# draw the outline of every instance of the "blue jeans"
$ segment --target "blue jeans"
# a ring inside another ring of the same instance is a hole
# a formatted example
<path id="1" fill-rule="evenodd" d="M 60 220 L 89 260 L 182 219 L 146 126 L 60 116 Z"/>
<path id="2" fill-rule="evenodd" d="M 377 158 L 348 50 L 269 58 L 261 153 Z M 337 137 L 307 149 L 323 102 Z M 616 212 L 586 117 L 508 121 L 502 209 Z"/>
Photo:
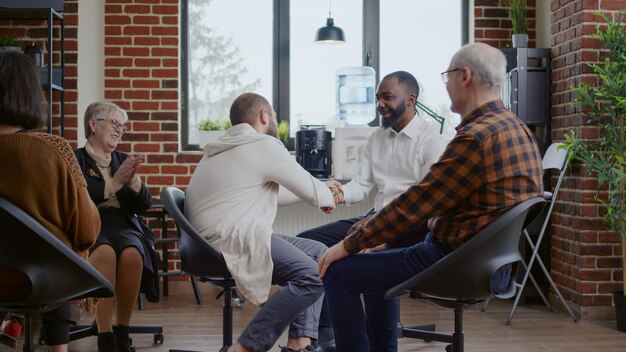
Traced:
<path id="1" fill-rule="evenodd" d="M 450 253 L 453 250 L 436 240 L 430 232 L 424 241 L 406 248 L 391 249 L 379 252 L 353 255 L 336 262 L 329 267 L 323 280 L 326 297 L 334 330 L 337 351 L 364 352 L 372 352 L 397 351 L 397 339 L 396 332 L 399 319 L 399 304 L 398 299 L 384 300 L 385 291 L 419 273 Z M 367 298 L 362 306 L 361 293 Z"/>

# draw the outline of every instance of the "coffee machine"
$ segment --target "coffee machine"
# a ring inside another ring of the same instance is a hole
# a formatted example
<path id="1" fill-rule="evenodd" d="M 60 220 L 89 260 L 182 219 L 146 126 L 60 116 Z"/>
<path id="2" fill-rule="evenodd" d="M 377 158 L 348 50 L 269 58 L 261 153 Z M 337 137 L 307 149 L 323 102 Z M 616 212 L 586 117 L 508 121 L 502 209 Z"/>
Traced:
<path id="1" fill-rule="evenodd" d="M 314 125 L 302 125 L 300 131 L 296 132 L 295 144 L 296 160 L 301 166 L 315 177 L 320 178 L 326 178 L 330 177 L 331 173 L 332 137 L 331 132 L 325 130 L 324 126 Z"/>

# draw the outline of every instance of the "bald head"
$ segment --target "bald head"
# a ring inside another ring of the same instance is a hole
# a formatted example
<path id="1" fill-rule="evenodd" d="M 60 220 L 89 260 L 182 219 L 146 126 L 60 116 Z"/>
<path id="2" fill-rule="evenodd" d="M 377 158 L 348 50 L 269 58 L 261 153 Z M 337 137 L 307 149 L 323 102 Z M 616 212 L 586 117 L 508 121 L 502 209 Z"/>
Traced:
<path id="1" fill-rule="evenodd" d="M 233 126 L 243 123 L 254 124 L 260 111 L 264 109 L 268 111 L 272 111 L 271 105 L 269 103 L 265 98 L 260 95 L 253 93 L 244 93 L 235 99 L 230 110 L 230 119 Z"/>
<path id="2" fill-rule="evenodd" d="M 506 70 L 506 59 L 503 53 L 499 50 L 493 47 L 483 43 L 471 43 L 464 46 L 456 52 L 451 61 L 450 67 L 466 67 L 470 69 L 474 76 L 474 85 L 478 88 L 487 88 L 493 90 L 499 90 L 505 80 Z"/>

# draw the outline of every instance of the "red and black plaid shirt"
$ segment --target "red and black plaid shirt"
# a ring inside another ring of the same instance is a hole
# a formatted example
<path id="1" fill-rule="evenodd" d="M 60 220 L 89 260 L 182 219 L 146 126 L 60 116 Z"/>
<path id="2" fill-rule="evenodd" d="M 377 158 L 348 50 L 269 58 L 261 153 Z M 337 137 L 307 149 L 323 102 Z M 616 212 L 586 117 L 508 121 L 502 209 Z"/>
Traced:
<path id="1" fill-rule="evenodd" d="M 349 253 L 355 253 L 362 249 L 376 246 L 383 243 L 416 242 L 425 222 L 438 240 L 453 248 L 459 247 L 505 211 L 523 201 L 543 194 L 541 157 L 533 133 L 514 114 L 503 107 L 501 101 L 497 100 L 484 105 L 465 117 L 456 129 L 457 133 L 438 162 L 434 164 L 423 180 L 389 203 L 344 240 L 344 246 Z"/>

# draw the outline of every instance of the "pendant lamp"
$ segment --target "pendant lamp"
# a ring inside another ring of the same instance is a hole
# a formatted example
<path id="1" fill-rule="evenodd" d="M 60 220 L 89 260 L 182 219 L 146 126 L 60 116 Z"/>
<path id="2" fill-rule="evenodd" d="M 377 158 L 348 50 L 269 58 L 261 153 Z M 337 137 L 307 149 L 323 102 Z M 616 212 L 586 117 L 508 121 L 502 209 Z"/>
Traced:
<path id="1" fill-rule="evenodd" d="M 331 3 L 329 0 L 329 17 L 328 15 L 326 26 L 320 28 L 317 31 L 315 42 L 322 44 L 340 44 L 345 43 L 344 33 L 342 29 L 334 25 L 334 21 L 331 14 Z"/>

